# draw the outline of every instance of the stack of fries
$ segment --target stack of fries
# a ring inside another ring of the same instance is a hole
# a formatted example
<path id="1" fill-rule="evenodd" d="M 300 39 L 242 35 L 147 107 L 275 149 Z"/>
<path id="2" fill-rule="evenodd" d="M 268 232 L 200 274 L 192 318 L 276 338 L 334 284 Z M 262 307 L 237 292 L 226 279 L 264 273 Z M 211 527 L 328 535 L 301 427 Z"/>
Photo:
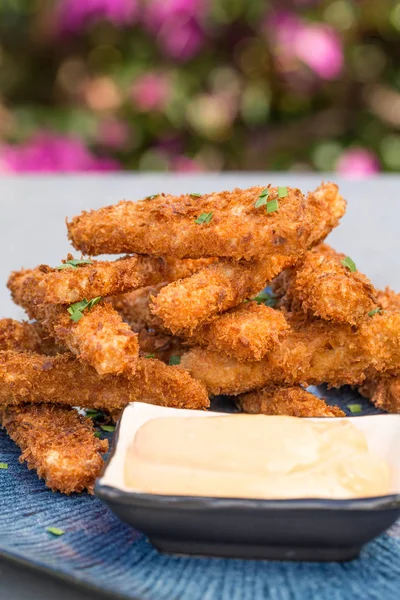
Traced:
<path id="1" fill-rule="evenodd" d="M 350 258 L 321 243 L 345 213 L 345 203 L 335 184 L 327 183 L 305 196 L 297 189 L 270 186 L 203 195 L 194 193 L 176 197 L 164 194 L 152 195 L 139 202 L 125 202 L 76 216 L 68 225 L 69 238 L 83 258 L 67 257 L 58 267 L 42 266 L 12 273 L 7 284 L 15 302 L 27 312 L 30 322 L 0 320 L 0 399 L 2 425 L 22 450 L 21 458 L 53 489 L 67 493 L 91 490 L 104 461 L 101 456 L 107 449 L 107 441 L 96 438 L 92 421 L 76 409 L 100 409 L 115 421 L 127 402 L 138 401 L 177 408 L 208 409 L 211 396 L 223 394 L 236 396 L 237 405 L 243 412 L 303 416 L 345 416 L 339 408 L 330 406 L 304 389 L 308 384 L 353 385 L 383 408 L 397 412 L 400 393 L 396 377 L 400 367 L 400 298 L 389 290 L 378 293 Z M 115 261 L 95 261 L 93 255 L 130 253 Z M 269 284 L 273 293 L 262 292 Z"/>

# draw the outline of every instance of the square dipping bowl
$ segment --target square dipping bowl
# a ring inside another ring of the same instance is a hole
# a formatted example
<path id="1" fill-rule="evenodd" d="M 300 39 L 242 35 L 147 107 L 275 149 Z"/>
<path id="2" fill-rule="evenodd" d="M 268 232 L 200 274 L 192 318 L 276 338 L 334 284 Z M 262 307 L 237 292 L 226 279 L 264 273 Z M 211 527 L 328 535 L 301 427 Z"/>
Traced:
<path id="1" fill-rule="evenodd" d="M 389 463 L 393 473 L 391 494 L 383 496 L 342 500 L 311 498 L 274 500 L 147 494 L 127 488 L 124 483 L 124 463 L 127 450 L 140 426 L 152 418 L 183 416 L 202 417 L 221 416 L 222 413 L 166 408 L 136 402 L 126 407 L 120 419 L 115 436 L 111 455 L 102 475 L 96 482 L 95 493 L 121 519 L 144 533 L 156 549 L 166 553 L 254 559 L 315 561 L 343 561 L 357 558 L 363 545 L 382 533 L 393 524 L 400 515 L 400 415 L 377 415 L 352 418 L 352 424 L 364 433 L 371 451 L 385 458 Z M 327 419 L 312 419 L 320 422 Z"/>

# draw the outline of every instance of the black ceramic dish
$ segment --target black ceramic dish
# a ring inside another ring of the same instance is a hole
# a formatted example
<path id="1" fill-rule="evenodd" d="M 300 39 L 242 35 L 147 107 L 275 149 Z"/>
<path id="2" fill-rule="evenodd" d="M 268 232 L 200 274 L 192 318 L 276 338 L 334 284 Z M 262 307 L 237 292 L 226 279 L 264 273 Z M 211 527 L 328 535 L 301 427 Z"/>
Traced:
<path id="1" fill-rule="evenodd" d="M 126 491 L 104 482 L 102 477 L 97 481 L 95 492 L 119 518 L 145 533 L 155 547 L 161 551 L 176 554 L 188 554 L 256 559 L 319 561 L 343 561 L 357 557 L 363 545 L 382 533 L 395 522 L 400 515 L 400 493 L 380 497 L 349 500 L 308 499 L 278 500 L 234 499 L 181 496 L 167 496 Z M 118 448 L 121 423 L 114 442 L 113 456 Z M 392 419 L 397 417 L 381 415 L 364 419 Z M 400 415 L 397 422 L 400 430 Z"/>

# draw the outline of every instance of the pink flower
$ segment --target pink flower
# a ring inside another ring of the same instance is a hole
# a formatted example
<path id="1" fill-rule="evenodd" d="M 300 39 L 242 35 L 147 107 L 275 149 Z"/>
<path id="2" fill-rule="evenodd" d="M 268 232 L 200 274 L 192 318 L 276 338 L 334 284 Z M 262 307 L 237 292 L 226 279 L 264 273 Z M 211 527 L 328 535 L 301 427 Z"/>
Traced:
<path id="1" fill-rule="evenodd" d="M 188 60 L 198 53 L 202 46 L 204 41 L 204 34 L 200 25 L 200 21 L 207 11 L 207 2 L 203 0 L 148 0 L 145 6 L 144 23 L 150 31 L 158 35 L 158 39 L 165 52 L 170 56 L 177 59 Z"/>
<path id="2" fill-rule="evenodd" d="M 344 151 L 339 158 L 336 165 L 336 169 L 340 174 L 356 177 L 362 177 L 371 175 L 378 172 L 380 168 L 379 162 L 376 156 L 370 151 L 364 148 L 359 147 L 355 147 Z"/>
<path id="3" fill-rule="evenodd" d="M 0 150 L 0 172 L 20 172 L 24 173 L 55 172 L 73 172 L 112 171 L 120 169 L 118 164 L 114 159 L 94 157 L 80 139 L 73 137 L 66 137 L 49 133 L 40 133 L 21 145 L 17 146 L 3 146 Z"/>
<path id="4" fill-rule="evenodd" d="M 178 156 L 171 160 L 170 166 L 171 170 L 179 172 L 199 172 L 204 171 L 204 167 L 200 163 L 193 159 L 189 158 L 185 156 Z"/>
<path id="5" fill-rule="evenodd" d="M 98 143 L 113 150 L 125 149 L 129 144 L 132 133 L 126 122 L 112 117 L 107 117 L 100 122 L 97 134 Z"/>
<path id="6" fill-rule="evenodd" d="M 92 22 L 96 20 L 102 19 L 110 21 L 117 26 L 123 26 L 132 23 L 135 19 L 137 15 L 137 0 L 59 0 L 59 5 L 56 12 L 56 18 L 58 25 L 58 29 L 63 33 L 73 33 L 78 32 L 84 28 L 88 22 Z"/>
<path id="7" fill-rule="evenodd" d="M 131 93 L 134 104 L 139 110 L 144 112 L 149 111 L 162 111 L 167 103 L 170 95 L 170 84 L 166 75 L 154 73 L 146 73 L 148 74 L 141 75 L 133 84 Z"/>
<path id="8" fill-rule="evenodd" d="M 267 32 L 271 37 L 274 43 L 274 52 L 279 63 L 286 69 L 296 69 L 296 62 L 300 61 L 311 69 L 317 75 L 321 78 L 330 80 L 338 77 L 343 67 L 343 52 L 340 39 L 336 31 L 330 26 L 320 23 L 312 23 L 306 22 L 290 12 L 280 11 L 273 14 L 267 21 Z"/>

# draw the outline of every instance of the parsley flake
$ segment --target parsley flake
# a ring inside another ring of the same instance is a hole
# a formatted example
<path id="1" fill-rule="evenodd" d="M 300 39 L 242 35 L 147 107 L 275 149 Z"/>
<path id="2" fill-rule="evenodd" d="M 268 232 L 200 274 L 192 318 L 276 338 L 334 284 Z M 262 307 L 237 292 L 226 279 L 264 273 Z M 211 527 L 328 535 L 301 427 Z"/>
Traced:
<path id="1" fill-rule="evenodd" d="M 169 359 L 169 364 L 170 366 L 179 365 L 181 361 L 181 357 L 177 355 L 171 355 Z"/>
<path id="2" fill-rule="evenodd" d="M 382 309 L 379 307 L 378 307 L 368 312 L 368 316 L 371 317 L 372 317 L 376 314 L 378 314 L 382 313 Z"/>
<path id="3" fill-rule="evenodd" d="M 202 197 L 202 194 L 198 193 L 190 193 L 189 195 L 193 198 L 197 198 Z"/>
<path id="4" fill-rule="evenodd" d="M 267 204 L 267 200 L 269 195 L 269 189 L 267 188 L 265 188 L 261 193 L 255 203 L 255 208 L 259 208 L 259 207 L 264 205 Z"/>
<path id="5" fill-rule="evenodd" d="M 359 414 L 362 412 L 362 408 L 361 404 L 355 403 L 353 404 L 348 404 L 347 407 L 352 414 Z"/>
<path id="6" fill-rule="evenodd" d="M 70 315 L 71 321 L 78 322 L 83 316 L 83 310 L 90 310 L 103 299 L 99 296 L 90 300 L 84 299 L 75 303 L 70 306 L 67 310 Z"/>
<path id="7" fill-rule="evenodd" d="M 155 354 L 148 354 L 143 357 L 145 358 L 155 358 Z"/>
<path id="8" fill-rule="evenodd" d="M 268 201 L 266 206 L 266 210 L 268 214 L 275 212 L 279 210 L 279 203 L 277 199 L 273 199 L 275 200 Z"/>
<path id="9" fill-rule="evenodd" d="M 350 270 L 350 272 L 356 272 L 357 270 L 356 264 L 355 263 L 351 258 L 347 256 L 341 262 L 342 265 Z"/>
<path id="10" fill-rule="evenodd" d="M 113 425 L 100 425 L 101 429 L 106 432 L 114 432 L 115 430 L 115 426 Z"/>
<path id="11" fill-rule="evenodd" d="M 212 211 L 208 213 L 201 213 L 200 215 L 195 221 L 196 224 L 207 224 L 211 222 L 213 215 Z"/>
<path id="12" fill-rule="evenodd" d="M 0 462 L 0 469 L 6 469 L 4 470 L 8 469 L 8 463 Z"/>
<path id="13" fill-rule="evenodd" d="M 146 199 L 151 200 L 157 197 L 160 194 L 152 194 L 154 195 L 150 195 L 145 198 L 146 200 L 148 200 Z"/>
<path id="14" fill-rule="evenodd" d="M 94 433 L 94 437 L 99 438 L 101 438 L 101 432 L 97 431 L 95 432 Z"/>
<path id="15" fill-rule="evenodd" d="M 288 189 L 285 185 L 285 187 L 278 187 L 278 198 L 288 197 Z"/>
<path id="16" fill-rule="evenodd" d="M 66 533 L 65 532 L 65 531 L 59 528 L 55 527 L 46 527 L 46 531 L 51 534 L 56 536 L 60 536 Z"/>
<path id="17" fill-rule="evenodd" d="M 273 308 L 277 305 L 278 298 L 267 292 L 261 291 L 258 295 L 251 299 L 256 302 L 258 303 L 256 304 L 262 304 L 262 303 L 269 307 Z"/>
<path id="18" fill-rule="evenodd" d="M 54 268 L 57 270 L 60 270 L 70 268 L 76 269 L 79 265 L 88 264 L 93 264 L 93 261 L 92 261 L 88 259 L 71 259 L 60 265 Z"/>

